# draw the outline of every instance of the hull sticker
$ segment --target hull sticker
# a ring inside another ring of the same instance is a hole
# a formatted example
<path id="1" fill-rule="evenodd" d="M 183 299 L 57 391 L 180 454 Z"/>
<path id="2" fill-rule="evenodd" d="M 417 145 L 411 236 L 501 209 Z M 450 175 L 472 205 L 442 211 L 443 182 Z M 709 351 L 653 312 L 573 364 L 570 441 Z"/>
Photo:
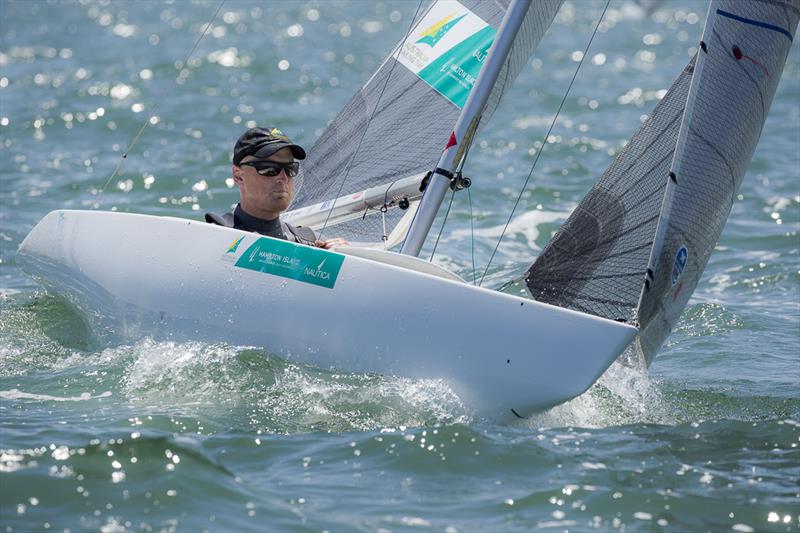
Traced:
<path id="1" fill-rule="evenodd" d="M 245 250 L 235 263 L 235 267 L 251 270 L 332 289 L 335 285 L 341 267 L 344 261 L 344 255 L 317 248 L 310 247 L 272 238 L 261 237 Z"/>

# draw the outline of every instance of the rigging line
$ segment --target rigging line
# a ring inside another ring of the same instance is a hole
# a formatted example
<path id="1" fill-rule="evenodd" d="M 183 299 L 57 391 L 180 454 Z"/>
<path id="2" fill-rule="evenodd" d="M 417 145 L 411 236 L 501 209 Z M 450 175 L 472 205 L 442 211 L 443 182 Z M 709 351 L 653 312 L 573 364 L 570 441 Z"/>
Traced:
<path id="1" fill-rule="evenodd" d="M 430 257 L 429 262 L 433 262 L 434 255 L 444 228 L 452 206 L 455 194 L 455 189 L 453 189 L 449 203 L 443 220 L 432 251 Z"/>
<path id="2" fill-rule="evenodd" d="M 384 198 L 383 207 L 386 207 L 388 203 L 388 195 L 391 189 L 394 185 L 401 178 L 397 178 L 391 182 L 387 188 L 384 193 Z"/>
<path id="3" fill-rule="evenodd" d="M 471 229 L 471 247 L 472 269 L 473 285 L 477 285 L 476 280 L 475 257 L 475 242 L 474 233 L 473 212 L 471 196 L 470 188 L 467 188 L 469 203 L 470 231 Z"/>
<path id="4" fill-rule="evenodd" d="M 473 285 L 476 285 L 475 251 L 474 225 L 473 216 L 473 206 L 472 204 L 470 187 L 466 187 L 468 196 L 470 228 L 471 232 L 471 253 L 472 269 Z M 470 142 L 466 147 L 464 154 L 458 166 L 458 174 L 461 173 L 465 164 L 473 142 Z M 475 133 L 477 133 L 477 129 L 482 117 L 482 115 L 478 118 L 478 122 L 475 127 Z M 474 132 L 473 134 L 473 140 L 474 138 Z"/>
<path id="5" fill-rule="evenodd" d="M 384 93 L 393 72 L 399 61 L 395 60 L 392 64 L 377 100 L 373 111 L 370 115 L 364 128 L 358 144 L 347 164 L 341 183 L 336 195 L 334 195 L 334 200 L 329 210 L 324 223 L 318 234 L 318 239 L 321 239 L 336 205 L 336 201 L 340 196 L 349 174 L 350 170 L 364 140 L 370 124 Z M 424 0 L 420 0 L 415 12 L 411 19 L 410 24 L 403 40 L 398 48 L 398 57 L 410 35 L 412 29 Z"/>
<path id="6" fill-rule="evenodd" d="M 512 278 L 512 279 L 508 281 L 501 286 L 497 289 L 496 288 L 497 292 L 503 292 L 511 286 L 518 282 L 516 278 Z"/>
<path id="7" fill-rule="evenodd" d="M 93 207 L 99 208 L 102 196 L 105 191 L 112 180 L 119 172 L 125 159 L 138 142 L 139 139 L 151 121 L 163 101 L 167 88 L 165 87 L 158 96 L 148 116 L 119 160 L 108 179 L 98 193 L 98 195 Z M 181 72 L 185 68 L 199 44 L 211 28 L 221 9 L 227 0 L 222 0 L 210 20 L 205 26 L 202 33 L 196 40 L 181 65 Z M 180 71 L 176 80 L 182 75 Z"/>
<path id="8" fill-rule="evenodd" d="M 456 190 L 453 186 L 451 198 L 436 240 L 430 257 L 429 262 L 433 262 L 434 255 L 448 217 L 453 201 Z M 466 145 L 465 151 L 454 173 L 454 174 L 460 178 L 465 163 L 472 144 L 471 142 Z M 476 123 L 475 130 L 477 130 L 478 125 L 480 122 L 480 117 L 478 117 L 478 122 Z M 474 249 L 473 251 L 473 268 L 474 266 Z M 471 214 L 470 216 L 470 221 L 472 225 Z M 470 201 L 470 211 L 471 209 L 471 199 Z M 470 190 L 468 186 L 466 190 Z"/>
<path id="9" fill-rule="evenodd" d="M 530 170 L 517 197 L 507 221 L 487 264 L 478 286 L 481 286 L 511 221 L 515 211 L 530 180 L 536 165 L 542 152 L 547 144 L 547 141 L 572 87 L 600 25 L 609 6 L 611 0 L 607 0 L 604 9 L 600 16 L 593 32 L 586 46 L 583 54 L 557 110 L 546 134 L 541 148 L 537 153 Z"/>

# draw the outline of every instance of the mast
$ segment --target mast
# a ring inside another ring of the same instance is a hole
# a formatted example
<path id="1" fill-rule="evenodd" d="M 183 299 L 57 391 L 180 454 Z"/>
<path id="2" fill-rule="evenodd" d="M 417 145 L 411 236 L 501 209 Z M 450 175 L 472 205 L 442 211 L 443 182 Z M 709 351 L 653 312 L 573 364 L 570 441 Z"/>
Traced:
<path id="1" fill-rule="evenodd" d="M 482 113 L 530 5 L 530 0 L 512 0 L 502 21 L 484 64 L 456 123 L 450 139 L 433 172 L 413 222 L 401 250 L 403 254 L 418 256 L 451 182 L 450 177 L 458 165 L 467 147 L 471 143 Z"/>

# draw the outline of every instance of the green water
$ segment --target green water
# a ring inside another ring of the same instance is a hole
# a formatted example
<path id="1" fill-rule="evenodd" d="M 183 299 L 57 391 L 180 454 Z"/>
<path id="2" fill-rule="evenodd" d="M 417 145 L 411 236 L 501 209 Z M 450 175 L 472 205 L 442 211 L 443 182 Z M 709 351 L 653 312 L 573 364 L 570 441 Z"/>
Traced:
<path id="1" fill-rule="evenodd" d="M 6 531 L 551 531 L 797 531 L 800 527 L 800 126 L 800 48 L 793 46 L 756 152 L 725 230 L 680 324 L 646 374 L 615 365 L 585 395 L 528 420 L 505 426 L 473 415 L 443 381 L 338 373 L 290 363 L 260 348 L 133 339 L 123 346 L 100 344 L 73 311 L 43 291 L 15 265 L 16 248 L 37 221 L 54 208 L 89 208 L 156 103 L 155 117 L 101 197 L 104 209 L 198 218 L 207 210 L 224 211 L 238 196 L 228 184 L 230 147 L 247 124 L 277 125 L 307 147 L 406 30 L 418 2 L 226 2 L 217 27 L 202 40 L 179 83 L 175 62 L 184 59 L 218 4 L 206 2 L 30 2 L 0 1 L 0 482 L 0 528 Z M 496 285 L 525 269 L 693 54 L 705 18 L 706 2 L 665 2 L 649 15 L 632 3 L 613 1 L 547 146 L 486 280 Z M 540 144 L 604 3 L 569 2 L 470 154 L 477 275 L 481 275 L 533 159 L 528 151 Z M 469 197 L 457 194 L 434 261 L 471 280 L 473 272 Z"/>

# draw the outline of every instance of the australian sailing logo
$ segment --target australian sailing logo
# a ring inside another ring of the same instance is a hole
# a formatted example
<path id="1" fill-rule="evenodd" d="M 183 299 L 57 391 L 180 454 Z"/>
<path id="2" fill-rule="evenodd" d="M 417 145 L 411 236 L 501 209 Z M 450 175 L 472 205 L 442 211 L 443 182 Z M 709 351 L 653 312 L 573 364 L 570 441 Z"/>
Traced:
<path id="1" fill-rule="evenodd" d="M 230 262 L 235 262 L 237 258 L 237 252 L 241 244 L 245 239 L 246 235 L 244 235 L 231 242 L 226 251 L 222 255 L 222 260 Z"/>
<path id="2" fill-rule="evenodd" d="M 229 247 L 226 252 L 226 254 L 232 254 L 236 252 L 239 246 L 244 239 L 245 237 L 244 235 L 233 242 Z"/>
<path id="3" fill-rule="evenodd" d="M 673 265 L 671 276 L 671 282 L 673 286 L 677 283 L 680 278 L 683 271 L 686 265 L 688 257 L 688 250 L 685 245 L 681 245 L 676 254 Z"/>
<path id="4" fill-rule="evenodd" d="M 456 13 L 453 13 L 443 18 L 431 26 L 420 34 L 420 38 L 414 44 L 426 44 L 433 48 L 444 35 L 448 32 L 462 19 L 466 16 L 466 13 L 452 20 Z"/>
<path id="5" fill-rule="evenodd" d="M 478 16 L 456 0 L 439 0 L 422 19 L 399 50 L 396 57 L 398 61 L 457 107 L 463 107 L 476 80 L 495 36 L 495 29 Z"/>
<path id="6" fill-rule="evenodd" d="M 278 139 L 285 140 L 289 140 L 287 136 L 280 130 L 277 128 L 273 127 L 270 132 L 271 133 L 269 134 Z"/>

